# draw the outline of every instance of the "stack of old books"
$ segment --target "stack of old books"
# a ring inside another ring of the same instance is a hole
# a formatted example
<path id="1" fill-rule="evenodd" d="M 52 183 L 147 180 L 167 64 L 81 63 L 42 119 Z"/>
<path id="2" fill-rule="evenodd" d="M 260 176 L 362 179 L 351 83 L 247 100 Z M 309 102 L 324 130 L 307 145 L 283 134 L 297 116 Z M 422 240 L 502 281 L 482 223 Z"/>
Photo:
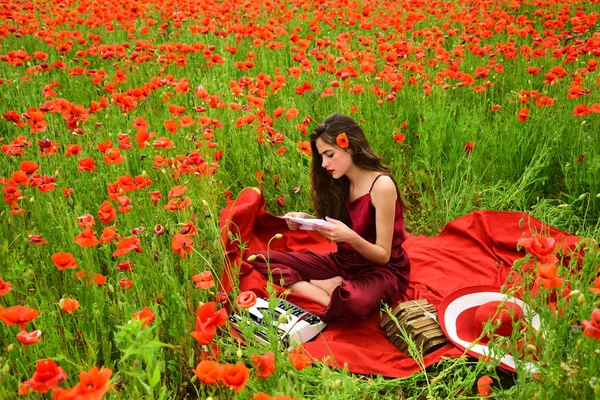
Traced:
<path id="1" fill-rule="evenodd" d="M 425 299 L 419 299 L 398 304 L 392 311 L 392 315 L 396 318 L 397 322 L 391 316 L 386 314 L 381 320 L 380 325 L 386 332 L 388 339 L 405 354 L 409 354 L 409 345 L 406 339 L 412 340 L 415 344 L 417 349 L 422 350 L 422 354 L 427 354 L 447 343 L 448 339 L 443 332 L 437 320 L 437 310 Z"/>

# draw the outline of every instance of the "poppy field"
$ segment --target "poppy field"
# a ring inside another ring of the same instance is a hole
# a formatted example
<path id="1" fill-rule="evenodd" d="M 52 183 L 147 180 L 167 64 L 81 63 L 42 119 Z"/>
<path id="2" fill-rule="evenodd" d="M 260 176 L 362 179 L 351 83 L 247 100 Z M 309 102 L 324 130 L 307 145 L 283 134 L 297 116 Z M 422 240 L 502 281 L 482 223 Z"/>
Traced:
<path id="1" fill-rule="evenodd" d="M 600 398 L 600 254 L 596 240 L 600 237 L 600 1 L 562 0 L 435 1 L 309 0 L 174 0 L 40 1 L 0 0 L 0 307 L 0 398 L 105 399 L 363 399 L 390 398 Z M 522 340 L 510 339 L 503 346 L 539 362 L 539 373 L 507 374 L 490 362 L 465 358 L 447 360 L 404 379 L 356 375 L 310 358 L 301 347 L 289 351 L 276 344 L 241 343 L 228 332 L 227 312 L 253 303 L 251 293 L 221 292 L 219 282 L 225 263 L 219 212 L 247 186 L 263 191 L 269 212 L 308 211 L 310 148 L 308 136 L 324 117 L 336 111 L 356 118 L 375 149 L 392 169 L 407 203 L 406 228 L 410 234 L 436 235 L 450 220 L 481 209 L 526 211 L 546 223 L 582 237 L 576 251 L 568 254 L 540 231 L 519 242 L 528 254 L 513 267 L 528 278 L 521 284 L 536 288 L 528 301 L 539 313 L 545 331 Z"/>

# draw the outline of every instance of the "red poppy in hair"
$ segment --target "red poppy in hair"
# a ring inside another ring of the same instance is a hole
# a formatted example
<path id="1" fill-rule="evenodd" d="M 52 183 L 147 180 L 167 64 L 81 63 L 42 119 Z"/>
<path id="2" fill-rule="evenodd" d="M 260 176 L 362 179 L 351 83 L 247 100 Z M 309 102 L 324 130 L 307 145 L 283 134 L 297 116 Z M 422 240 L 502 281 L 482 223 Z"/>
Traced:
<path id="1" fill-rule="evenodd" d="M 341 132 L 343 133 L 338 134 L 336 138 L 336 144 L 341 148 L 347 148 L 349 144 L 349 142 L 347 136 L 345 132 Z"/>
<path id="2" fill-rule="evenodd" d="M 498 288 L 491 286 L 474 286 L 460 289 L 444 299 L 439 308 L 438 312 L 440 326 L 450 341 L 460 348 L 467 351 L 469 355 L 479 358 L 491 358 L 500 361 L 499 367 L 515 372 L 518 364 L 525 370 L 532 372 L 537 372 L 537 365 L 533 362 L 521 361 L 509 354 L 496 354 L 488 347 L 489 335 L 481 338 L 474 343 L 481 335 L 487 322 L 497 326 L 492 335 L 511 337 L 514 328 L 529 322 L 536 331 L 540 328 L 540 317 L 536 314 L 520 299 L 499 292 Z"/>

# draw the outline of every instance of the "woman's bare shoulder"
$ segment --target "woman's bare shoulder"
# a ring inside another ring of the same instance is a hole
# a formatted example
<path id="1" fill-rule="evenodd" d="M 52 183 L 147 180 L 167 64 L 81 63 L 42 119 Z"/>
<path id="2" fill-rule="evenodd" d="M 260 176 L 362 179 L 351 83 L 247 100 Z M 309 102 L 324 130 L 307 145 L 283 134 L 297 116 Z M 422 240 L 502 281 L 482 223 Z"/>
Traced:
<path id="1" fill-rule="evenodd" d="M 386 199 L 391 199 L 395 200 L 397 196 L 397 192 L 395 184 L 391 177 L 387 175 L 383 175 L 378 178 L 373 186 L 371 193 L 371 197 L 373 200 Z"/>

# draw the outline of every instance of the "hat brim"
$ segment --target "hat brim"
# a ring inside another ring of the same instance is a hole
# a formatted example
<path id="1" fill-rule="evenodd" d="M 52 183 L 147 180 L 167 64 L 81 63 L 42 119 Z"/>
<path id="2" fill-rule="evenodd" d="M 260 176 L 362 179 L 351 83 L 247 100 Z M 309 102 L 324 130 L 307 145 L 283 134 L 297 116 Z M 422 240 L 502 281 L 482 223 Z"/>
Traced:
<path id="1" fill-rule="evenodd" d="M 520 299 L 500 293 L 497 287 L 491 286 L 473 286 L 460 289 L 444 299 L 439 308 L 438 313 L 439 322 L 442 329 L 450 341 L 460 348 L 467 351 L 469 355 L 478 358 L 488 357 L 497 360 L 501 368 L 516 372 L 517 362 L 521 368 L 532 373 L 538 372 L 537 363 L 533 362 L 524 362 L 514 358 L 511 354 L 493 354 L 492 350 L 485 344 L 474 343 L 459 334 L 457 327 L 457 321 L 462 313 L 470 309 L 493 301 L 508 302 L 513 302 L 521 308 L 523 317 L 526 321 L 531 323 L 532 327 L 537 331 L 540 327 L 540 318 L 538 314 L 533 312 L 531 308 L 524 302 Z"/>

